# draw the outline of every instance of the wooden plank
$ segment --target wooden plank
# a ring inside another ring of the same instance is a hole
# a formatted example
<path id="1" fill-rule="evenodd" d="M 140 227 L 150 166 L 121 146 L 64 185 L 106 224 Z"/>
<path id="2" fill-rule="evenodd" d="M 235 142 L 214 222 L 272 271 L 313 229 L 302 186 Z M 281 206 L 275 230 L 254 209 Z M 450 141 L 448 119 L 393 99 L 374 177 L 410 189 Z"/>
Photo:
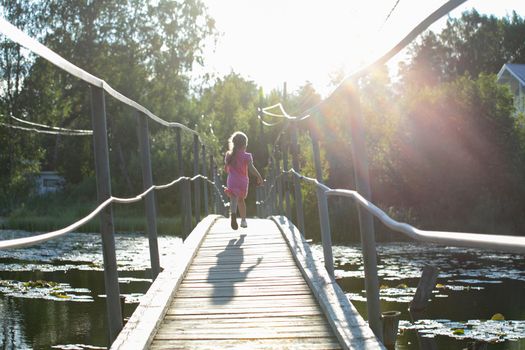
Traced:
<path id="1" fill-rule="evenodd" d="M 334 279 L 330 277 L 323 266 L 314 257 L 308 244 L 301 235 L 297 228 L 285 216 L 274 216 L 270 218 L 277 224 L 289 246 L 291 251 L 295 252 L 294 257 L 300 270 L 324 312 L 331 327 L 344 349 L 386 349 L 383 345 L 376 337 L 346 296 Z"/>
<path id="2" fill-rule="evenodd" d="M 224 297 L 233 297 L 256 296 L 299 295 L 307 295 L 311 294 L 310 290 L 307 287 L 302 286 L 291 289 L 289 288 L 262 287 L 256 288 L 237 288 L 225 287 L 205 289 L 201 288 L 197 290 L 193 289 L 179 289 L 177 296 L 182 298 L 186 298 L 190 297 L 197 298 Z"/>
<path id="3" fill-rule="evenodd" d="M 246 310 L 246 312 L 239 312 L 235 313 L 231 312 L 203 313 L 194 313 L 188 312 L 184 313 L 173 310 L 171 312 L 177 312 L 176 314 L 168 312 L 165 317 L 165 321 L 171 318 L 178 319 L 222 319 L 233 318 L 240 319 L 266 317 L 275 317 L 275 318 L 296 316 L 300 317 L 315 316 L 324 316 L 323 312 L 318 308 L 305 308 L 290 310 L 285 310 L 281 308 L 276 309 L 262 309 L 258 311 L 256 310 Z"/>
<path id="4" fill-rule="evenodd" d="M 207 230 L 206 237 L 201 240 L 199 248 L 193 254 L 193 260 L 184 270 L 184 279 L 176 285 L 160 326 L 151 343 L 151 349 L 199 348 L 204 349 L 232 348 L 297 349 L 340 349 L 339 344 L 318 303 L 307 285 L 281 232 L 271 220 L 250 220 L 248 229 L 236 232 L 231 230 L 228 219 L 219 219 Z"/>
<path id="5" fill-rule="evenodd" d="M 155 340 L 152 344 L 151 349 L 157 350 L 174 349 L 186 349 L 215 350 L 220 348 L 229 349 L 265 349 L 269 350 L 274 349 L 302 350 L 306 349 L 311 350 L 323 350 L 340 349 L 339 343 L 331 337 L 324 338 L 320 337 L 317 338 L 311 337 L 310 338 L 294 339 L 261 339 L 239 340 L 214 340 L 214 342 L 198 340 L 165 340 L 159 341 Z"/>
<path id="6" fill-rule="evenodd" d="M 116 339 L 112 344 L 110 349 L 134 350 L 147 348 L 151 342 L 167 310 L 176 290 L 182 279 L 206 233 L 219 217 L 216 215 L 210 215 L 201 221 L 195 228 L 185 241 L 183 246 L 177 257 L 178 263 L 170 264 L 158 275 L 141 302 L 124 327 Z"/>
<path id="7" fill-rule="evenodd" d="M 180 316 L 167 316 L 165 320 L 167 327 L 172 322 L 181 325 L 202 328 L 240 327 L 244 326 L 251 327 L 257 325 L 265 327 L 269 326 L 294 325 L 298 325 L 327 324 L 323 315 L 313 315 L 311 316 L 284 316 L 280 317 L 270 316 L 263 317 L 227 318 L 202 319 L 188 318 L 184 318 Z"/>

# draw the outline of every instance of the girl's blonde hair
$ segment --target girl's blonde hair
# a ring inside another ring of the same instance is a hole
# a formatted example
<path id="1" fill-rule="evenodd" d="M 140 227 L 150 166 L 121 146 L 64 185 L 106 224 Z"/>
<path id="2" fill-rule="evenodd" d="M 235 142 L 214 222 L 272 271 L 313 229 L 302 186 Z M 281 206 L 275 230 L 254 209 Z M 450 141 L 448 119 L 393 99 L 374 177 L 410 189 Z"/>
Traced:
<path id="1" fill-rule="evenodd" d="M 226 163 L 229 164 L 233 161 L 238 150 L 243 147 L 247 147 L 248 141 L 247 135 L 240 131 L 236 131 L 238 132 L 233 133 L 231 137 L 229 138 L 228 143 L 229 147 L 229 151 L 227 152 Z"/>

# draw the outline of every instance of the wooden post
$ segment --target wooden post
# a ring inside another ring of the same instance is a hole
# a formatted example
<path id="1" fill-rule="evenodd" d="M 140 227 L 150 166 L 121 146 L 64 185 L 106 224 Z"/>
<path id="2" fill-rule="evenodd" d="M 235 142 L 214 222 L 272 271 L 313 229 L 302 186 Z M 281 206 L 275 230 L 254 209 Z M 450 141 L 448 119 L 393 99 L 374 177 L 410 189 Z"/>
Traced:
<path id="1" fill-rule="evenodd" d="M 317 198 L 320 221 L 321 233 L 323 249 L 325 268 L 331 277 L 335 277 L 334 272 L 333 258 L 331 234 L 327 196 L 323 189 L 317 186 L 316 185 Z M 310 135 L 312 144 L 314 162 L 316 174 L 316 179 L 321 183 L 323 183 L 322 169 L 319 146 L 316 135 L 310 131 Z"/>
<path id="2" fill-rule="evenodd" d="M 160 272 L 160 264 L 158 243 L 157 234 L 156 211 L 155 196 L 155 191 L 150 191 L 145 198 L 145 210 L 147 222 L 146 231 L 148 236 L 149 242 L 150 259 L 152 278 L 155 279 Z M 141 160 L 143 187 L 144 191 L 150 188 L 153 184 L 150 153 L 149 133 L 147 116 L 137 111 L 138 127 L 138 135 Z"/>
<path id="3" fill-rule="evenodd" d="M 211 196 L 212 196 L 211 200 L 213 204 L 213 213 L 216 214 L 218 213 L 218 197 L 216 185 L 217 187 L 217 185 L 215 181 L 215 173 L 214 159 L 213 155 L 209 155 L 210 163 L 210 170 L 211 172 L 210 177 L 211 181 L 213 181 L 215 185 L 212 187 L 211 192 Z"/>
<path id="4" fill-rule="evenodd" d="M 200 196 L 200 179 L 196 178 L 194 181 L 194 187 L 195 209 L 195 213 L 196 223 L 200 222 L 201 207 Z M 194 135 L 193 139 L 194 161 L 194 176 L 199 174 L 199 140 L 198 135 Z"/>
<path id="5" fill-rule="evenodd" d="M 269 180 L 268 187 L 268 192 L 267 197 L 269 208 L 269 215 L 273 215 L 275 212 L 274 207 L 275 209 L 274 192 L 274 186 L 275 182 L 274 173 L 274 164 L 273 156 L 270 156 L 269 161 L 268 176 Z"/>
<path id="6" fill-rule="evenodd" d="M 418 284 L 417 289 L 415 295 L 413 299 L 410 303 L 409 308 L 412 312 L 420 312 L 426 308 L 428 304 L 429 300 L 432 295 L 432 290 L 434 289 L 438 275 L 438 268 L 434 266 L 426 265 L 423 269 L 422 275 Z"/>
<path id="7" fill-rule="evenodd" d="M 109 329 L 109 343 L 111 344 L 116 338 L 123 326 L 122 319 L 122 311 L 120 303 L 120 293 L 118 279 L 118 274 L 115 249 L 115 242 L 113 221 L 112 206 L 108 205 L 99 215 L 103 250 L 104 272 L 105 288 L 107 297 L 106 301 L 106 305 Z M 100 87 L 91 86 L 91 106 L 93 130 L 93 139 L 98 202 L 101 203 L 111 197 L 111 183 L 107 134 L 106 113 L 104 91 Z"/>
<path id="8" fill-rule="evenodd" d="M 284 213 L 283 206 L 283 177 L 281 173 L 280 162 L 280 148 L 279 150 L 276 159 L 276 172 L 277 188 L 278 196 L 277 194 L 278 208 L 278 214 L 282 215 Z"/>
<path id="9" fill-rule="evenodd" d="M 208 216 L 209 212 L 208 203 L 208 181 L 207 181 L 203 179 L 203 183 L 204 211 L 204 216 Z M 207 178 L 207 169 L 206 158 L 207 160 L 206 153 L 206 149 L 204 144 L 202 144 L 202 175 Z"/>
<path id="10" fill-rule="evenodd" d="M 180 204 L 182 207 L 183 213 L 182 213 L 184 225 L 184 235 L 188 235 L 191 231 L 192 227 L 191 200 L 190 182 L 185 180 L 181 184 L 180 191 Z M 177 127 L 176 132 L 177 158 L 178 162 L 178 176 L 183 178 L 184 174 L 184 164 L 182 156 L 181 130 Z"/>
<path id="11" fill-rule="evenodd" d="M 358 206 L 358 212 L 362 250 L 365 274 L 365 286 L 367 298 L 367 308 L 370 327 L 378 339 L 382 340 L 382 332 L 381 315 L 379 297 L 379 285 L 377 271 L 377 257 L 373 217 L 367 210 Z M 356 182 L 356 191 L 369 200 L 371 199 L 371 192 L 369 178 L 368 162 L 361 108 L 357 89 L 353 84 L 349 86 L 348 95 L 351 102 L 352 110 L 349 114 L 350 139 L 354 164 L 354 174 Z"/>
<path id="12" fill-rule="evenodd" d="M 300 179 L 297 178 L 297 176 L 293 176 L 294 187 L 295 193 L 295 198 L 297 221 L 299 230 L 305 237 L 306 235 L 304 220 L 304 216 L 302 198 L 301 186 Z M 293 121 L 291 131 L 291 141 L 292 161 L 293 167 L 296 172 L 300 173 L 299 158 L 299 148 L 297 138 L 297 126 L 296 121 Z"/>
<path id="13" fill-rule="evenodd" d="M 286 216 L 292 221 L 291 199 L 290 196 L 290 176 L 287 172 L 287 174 L 283 176 L 285 187 L 286 210 Z M 283 168 L 286 173 L 289 169 L 288 162 L 288 148 L 289 150 L 288 143 L 283 149 Z"/>

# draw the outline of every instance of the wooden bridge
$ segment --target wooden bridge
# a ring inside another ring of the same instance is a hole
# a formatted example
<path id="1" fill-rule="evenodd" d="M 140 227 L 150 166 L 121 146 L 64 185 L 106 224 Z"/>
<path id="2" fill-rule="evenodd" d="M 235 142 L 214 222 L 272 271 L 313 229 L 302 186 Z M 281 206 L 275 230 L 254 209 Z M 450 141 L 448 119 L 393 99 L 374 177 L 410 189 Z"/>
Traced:
<path id="1" fill-rule="evenodd" d="M 320 104 L 306 111 L 303 117 L 290 117 L 280 104 L 266 108 L 278 106 L 286 123 L 279 137 L 288 129 L 289 141 L 273 144 L 266 171 L 267 177 L 264 187 L 257 190 L 257 216 L 269 218 L 249 220 L 247 229 L 231 230 L 228 219 L 210 212 L 227 215 L 218 166 L 211 156 L 208 169 L 206 147 L 198 132 L 176 122 L 168 122 L 112 88 L 109 84 L 74 65 L 0 17 L 0 33 L 89 85 L 91 90 L 92 131 L 99 206 L 84 218 L 62 229 L 34 236 L 0 242 L 0 249 L 26 247 L 68 234 L 98 215 L 103 246 L 104 268 L 109 341 L 112 349 L 177 348 L 201 348 L 382 349 L 385 335 L 381 318 L 373 217 L 391 229 L 415 239 L 438 244 L 493 249 L 525 255 L 525 237 L 420 230 L 405 223 L 397 222 L 368 200 L 371 196 L 368 174 L 368 162 L 356 81 L 373 67 L 384 63 L 409 43 L 430 24 L 456 7 L 465 0 L 451 0 L 434 12 L 380 59 L 349 77 L 334 90 L 347 93 L 353 105 L 348 124 L 350 137 L 356 190 L 332 189 L 324 185 L 318 140 L 314 130 L 309 130 L 316 177 L 310 178 L 300 174 L 298 146 L 298 124 L 320 109 Z M 139 306 L 123 328 L 111 204 L 116 203 L 133 203 L 144 199 L 153 283 Z M 328 196 L 350 196 L 358 206 L 359 221 L 365 277 L 368 323 L 363 320 L 335 282 L 328 205 Z M 144 192 L 132 198 L 115 198 L 111 191 L 106 110 L 106 95 L 132 108 L 136 116 Z M 190 232 L 194 219 L 198 223 L 186 240 L 182 250 L 160 263 L 156 223 L 155 190 L 161 190 L 178 184 L 182 185 L 179 192 L 185 234 Z M 179 177 L 168 184 L 154 185 L 151 166 L 148 120 L 175 131 Z M 316 191 L 324 261 L 323 266 L 316 261 L 302 235 L 305 231 L 301 182 L 313 185 Z M 193 177 L 185 176 L 181 142 L 181 130 L 193 135 Z M 293 215 L 299 230 L 289 220 Z M 260 113 L 271 113 L 263 107 Z M 290 154 L 292 166 L 287 163 Z"/>
<path id="2" fill-rule="evenodd" d="M 232 230 L 228 219 L 215 215 L 210 215 L 199 224 L 185 242 L 183 253 L 167 261 L 164 268 L 110 349 L 218 349 L 223 348 L 306 349 L 380 349 L 384 348 L 323 266 L 314 259 L 308 245 L 293 225 L 284 216 L 275 216 L 270 219 L 248 219 L 248 229 Z"/>

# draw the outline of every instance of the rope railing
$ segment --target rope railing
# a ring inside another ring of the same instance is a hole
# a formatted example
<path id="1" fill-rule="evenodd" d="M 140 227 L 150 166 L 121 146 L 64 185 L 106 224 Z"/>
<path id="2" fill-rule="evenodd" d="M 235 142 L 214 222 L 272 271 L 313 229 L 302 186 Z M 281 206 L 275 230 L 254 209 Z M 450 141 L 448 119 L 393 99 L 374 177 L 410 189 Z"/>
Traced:
<path id="1" fill-rule="evenodd" d="M 68 134 L 92 135 L 92 130 L 78 129 L 72 129 L 53 126 L 32 122 L 22 119 L 16 117 L 12 115 L 9 115 L 10 118 L 20 123 L 29 125 L 37 127 L 44 129 L 49 129 L 51 130 L 64 132 Z"/>
<path id="2" fill-rule="evenodd" d="M 100 88 L 116 99 L 142 113 L 147 116 L 152 120 L 166 127 L 178 128 L 194 134 L 200 137 L 198 132 L 180 123 L 166 121 L 154 114 L 145 107 L 133 100 L 127 97 L 113 88 L 105 81 L 91 74 L 70 62 L 33 38 L 32 38 L 17 28 L 5 19 L 0 17 L 0 32 L 13 41 L 17 43 L 43 58 L 54 65 L 61 69 L 93 86 Z"/>
<path id="3" fill-rule="evenodd" d="M 183 176 L 176 179 L 169 183 L 162 185 L 153 185 L 145 191 L 133 197 L 124 198 L 112 196 L 102 203 L 87 215 L 70 225 L 61 229 L 34 236 L 0 241 L 0 249 L 11 249 L 27 247 L 45 242 L 52 239 L 57 238 L 73 231 L 84 225 L 95 217 L 106 207 L 113 203 L 127 204 L 137 202 L 144 199 L 148 194 L 154 190 L 162 190 L 170 187 L 184 180 L 192 182 L 197 179 L 200 178 L 211 184 L 219 194 L 223 205 L 228 206 L 222 198 L 222 192 L 215 182 L 200 174 L 192 177 Z"/>
<path id="4" fill-rule="evenodd" d="M 520 254 L 525 254 L 525 237 L 518 236 L 459 232 L 423 230 L 406 223 L 397 221 L 394 219 L 356 190 L 340 189 L 333 189 L 322 183 L 322 177 L 320 157 L 317 140 L 316 141 L 311 133 L 314 161 L 317 178 L 309 177 L 301 174 L 294 166 L 273 176 L 275 157 L 275 147 L 272 153 L 270 167 L 270 180 L 265 183 L 264 195 L 259 194 L 257 203 L 261 206 L 263 212 L 262 216 L 270 216 L 278 213 L 282 215 L 284 211 L 282 207 L 276 211 L 277 203 L 283 203 L 284 193 L 276 195 L 283 178 L 292 175 L 294 179 L 300 180 L 312 184 L 316 188 L 319 213 L 321 235 L 325 267 L 329 274 L 333 277 L 334 271 L 329 214 L 327 196 L 338 196 L 352 198 L 357 205 L 359 213 L 365 212 L 378 220 L 387 227 L 410 238 L 424 242 L 449 246 L 455 246 L 484 249 Z M 360 215 L 360 221 L 362 248 L 365 267 L 365 284 L 370 284 L 378 281 L 377 272 L 375 242 L 373 227 L 371 231 L 363 231 L 363 215 Z M 375 314 L 369 310 L 369 321 L 376 319 L 375 324 L 370 322 L 371 327 L 376 335 L 381 337 L 379 296 L 378 287 L 368 286 L 367 291 L 367 308 L 375 310 Z M 301 190 L 297 191 L 298 183 L 293 182 L 296 189 L 294 197 L 297 205 L 298 200 L 301 200 Z M 291 219 L 291 202 L 287 199 L 287 216 Z M 298 208 L 296 218 L 299 223 L 302 217 Z M 305 231 L 299 230 L 303 235 Z"/>
<path id="5" fill-rule="evenodd" d="M 34 132 L 42 134 L 54 135 L 77 136 L 88 136 L 92 135 L 92 132 L 75 132 L 65 131 L 49 130 L 41 129 L 33 127 L 27 127 L 1 122 L 0 121 L 0 126 L 7 127 L 7 128 L 19 130 L 24 131 Z"/>
<path id="6" fill-rule="evenodd" d="M 98 202 L 99 206 L 87 216 L 63 229 L 17 240 L 0 242 L 0 249 L 22 247 L 43 242 L 49 239 L 55 238 L 74 230 L 98 215 L 100 219 L 100 229 L 104 262 L 104 278 L 107 297 L 106 301 L 108 322 L 108 332 L 110 343 L 114 340 L 122 328 L 122 313 L 115 248 L 115 243 L 111 203 L 130 203 L 145 199 L 146 231 L 149 241 L 151 272 L 153 279 L 161 272 L 157 234 L 155 199 L 153 190 L 167 188 L 182 180 L 186 180 L 180 192 L 184 227 L 184 233 L 189 234 L 193 226 L 193 212 L 198 222 L 203 206 L 205 215 L 208 215 L 208 199 L 207 184 L 203 189 L 204 201 L 201 202 L 200 179 L 205 180 L 214 184 L 215 212 L 224 212 L 227 206 L 222 195 L 220 181 L 212 155 L 210 158 L 213 181 L 206 177 L 207 167 L 205 143 L 198 132 L 180 123 L 167 121 L 159 117 L 137 102 L 125 96 L 113 88 L 105 81 L 91 74 L 70 62 L 36 40 L 30 37 L 3 18 L 0 18 L 0 33 L 20 45 L 71 75 L 89 84 L 91 92 L 91 116 L 93 141 Z M 105 92 L 122 103 L 131 107 L 136 111 L 138 124 L 139 143 L 144 193 L 130 198 L 113 197 L 111 193 L 111 179 L 109 165 L 109 152 L 107 126 Z M 165 185 L 153 185 L 149 139 L 148 120 L 151 120 L 163 126 L 175 129 L 176 135 L 179 178 L 173 182 Z M 184 176 L 180 130 L 191 133 L 193 137 L 193 149 L 194 157 L 192 178 Z M 2 123 L 1 126 L 27 131 L 57 135 L 83 135 L 89 133 L 73 133 L 55 129 L 43 130 L 43 124 L 26 127 Z M 190 181 L 195 183 L 192 191 Z M 202 164 L 199 160 L 202 151 Z M 192 202 L 192 192 L 194 197 Z"/>
<path id="7" fill-rule="evenodd" d="M 407 223 L 397 221 L 391 217 L 380 208 L 354 190 L 342 189 L 333 189 L 327 186 L 316 179 L 301 174 L 293 169 L 286 171 L 282 171 L 279 176 L 290 174 L 320 189 L 328 196 L 339 196 L 352 198 L 357 204 L 365 209 L 378 219 L 386 226 L 394 231 L 414 239 L 425 242 L 446 245 L 495 250 L 510 253 L 525 254 L 525 237 L 517 236 L 459 232 L 447 231 L 435 231 L 419 229 Z M 265 199 L 260 201 L 261 205 L 271 200 L 277 186 L 277 177 L 270 186 L 268 195 Z"/>
<path id="8" fill-rule="evenodd" d="M 367 75 L 377 67 L 379 67 L 387 62 L 400 52 L 409 44 L 435 22 L 468 0 L 450 0 L 438 8 L 424 19 L 392 48 L 374 61 L 373 62 L 358 69 L 341 80 L 339 84 L 320 102 L 302 112 L 301 115 L 304 115 L 319 111 L 320 107 L 332 98 L 337 93 L 343 89 L 346 83 L 355 81 Z"/>

